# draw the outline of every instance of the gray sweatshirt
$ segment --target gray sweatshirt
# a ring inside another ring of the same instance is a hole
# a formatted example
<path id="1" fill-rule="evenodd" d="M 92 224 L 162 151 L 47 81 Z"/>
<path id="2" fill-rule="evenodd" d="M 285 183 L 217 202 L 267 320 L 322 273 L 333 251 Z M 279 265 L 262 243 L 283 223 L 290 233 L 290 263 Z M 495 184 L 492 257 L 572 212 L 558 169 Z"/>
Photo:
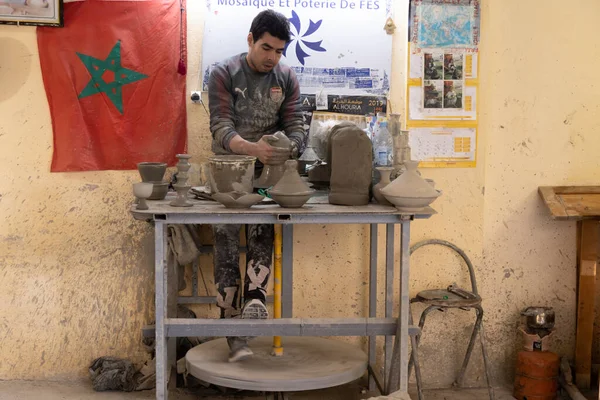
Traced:
<path id="1" fill-rule="evenodd" d="M 278 64 L 268 73 L 258 73 L 251 69 L 246 60 L 246 52 L 228 59 L 214 67 L 209 78 L 210 129 L 213 137 L 212 149 L 215 154 L 232 154 L 229 143 L 236 134 L 251 142 L 256 142 L 263 136 L 282 131 L 298 145 L 298 149 L 302 152 L 305 141 L 305 133 L 301 108 L 299 86 L 295 73 L 287 66 Z"/>

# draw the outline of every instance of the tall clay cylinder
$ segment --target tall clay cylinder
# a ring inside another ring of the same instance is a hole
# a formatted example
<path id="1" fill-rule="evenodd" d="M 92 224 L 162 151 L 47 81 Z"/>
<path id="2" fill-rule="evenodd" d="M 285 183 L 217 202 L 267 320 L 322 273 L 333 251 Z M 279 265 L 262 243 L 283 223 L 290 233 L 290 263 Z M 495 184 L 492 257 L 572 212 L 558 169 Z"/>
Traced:
<path id="1" fill-rule="evenodd" d="M 517 359 L 516 372 L 513 396 L 518 400 L 555 400 L 557 396 L 560 359 L 558 355 L 551 352 L 529 351 L 519 351 Z"/>
<path id="2" fill-rule="evenodd" d="M 343 122 L 332 128 L 329 140 L 328 159 L 331 169 L 329 203 L 331 204 L 352 206 L 369 204 L 369 190 L 372 174 L 372 144 L 365 132 L 352 123 Z"/>

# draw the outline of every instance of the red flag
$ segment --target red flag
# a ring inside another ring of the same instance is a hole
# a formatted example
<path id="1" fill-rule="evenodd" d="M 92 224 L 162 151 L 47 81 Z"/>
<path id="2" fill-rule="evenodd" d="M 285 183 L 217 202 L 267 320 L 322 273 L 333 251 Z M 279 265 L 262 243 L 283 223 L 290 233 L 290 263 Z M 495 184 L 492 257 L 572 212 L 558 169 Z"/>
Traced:
<path id="1" fill-rule="evenodd" d="M 179 0 L 124 1 L 103 1 L 96 0 L 64 4 L 64 28 L 38 28 L 37 34 L 42 74 L 51 113 L 54 136 L 54 149 L 51 172 L 134 169 L 139 161 L 162 161 L 173 165 L 176 161 L 175 154 L 185 152 L 187 135 L 186 118 L 186 97 L 185 76 L 177 73 L 186 38 L 184 4 Z"/>

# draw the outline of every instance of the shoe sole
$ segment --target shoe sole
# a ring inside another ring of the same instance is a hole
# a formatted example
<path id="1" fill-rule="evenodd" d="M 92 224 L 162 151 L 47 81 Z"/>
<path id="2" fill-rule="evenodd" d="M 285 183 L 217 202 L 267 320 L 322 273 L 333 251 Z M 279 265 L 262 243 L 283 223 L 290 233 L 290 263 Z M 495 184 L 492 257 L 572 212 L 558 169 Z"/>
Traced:
<path id="1" fill-rule="evenodd" d="M 268 310 L 260 301 L 249 304 L 245 306 L 242 312 L 242 319 L 268 319 Z"/>
<path id="2" fill-rule="evenodd" d="M 268 319 L 268 311 L 266 307 L 263 303 L 258 300 L 247 304 L 242 311 L 241 318 L 244 319 Z M 255 336 L 241 336 L 239 337 L 245 340 L 251 340 L 255 338 Z"/>

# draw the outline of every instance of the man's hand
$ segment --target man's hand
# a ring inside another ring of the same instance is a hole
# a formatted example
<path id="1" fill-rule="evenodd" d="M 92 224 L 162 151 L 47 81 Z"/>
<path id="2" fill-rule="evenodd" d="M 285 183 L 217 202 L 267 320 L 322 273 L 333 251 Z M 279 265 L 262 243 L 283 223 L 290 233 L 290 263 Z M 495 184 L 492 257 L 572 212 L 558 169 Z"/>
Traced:
<path id="1" fill-rule="evenodd" d="M 259 160 L 265 164 L 272 165 L 277 165 L 285 163 L 286 160 L 289 159 L 290 153 L 289 149 L 277 147 L 275 147 L 270 144 L 279 139 L 270 135 L 262 137 L 255 145 L 255 155 Z"/>
<path id="2" fill-rule="evenodd" d="M 289 149 L 274 147 L 268 143 L 278 140 L 277 138 L 270 135 L 263 136 L 258 142 L 254 143 L 245 140 L 238 135 L 231 139 L 230 146 L 231 150 L 237 154 L 243 154 L 257 157 L 263 164 L 274 165 L 282 164 L 289 159 L 290 155 Z"/>

